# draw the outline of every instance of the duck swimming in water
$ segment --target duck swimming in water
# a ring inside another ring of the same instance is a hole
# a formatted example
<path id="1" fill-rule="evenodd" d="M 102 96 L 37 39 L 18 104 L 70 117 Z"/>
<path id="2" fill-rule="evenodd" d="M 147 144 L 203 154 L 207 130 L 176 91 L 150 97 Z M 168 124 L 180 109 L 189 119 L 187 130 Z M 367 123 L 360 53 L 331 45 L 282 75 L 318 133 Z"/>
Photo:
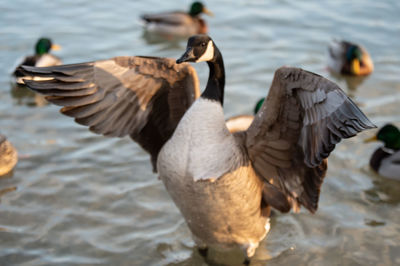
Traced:
<path id="1" fill-rule="evenodd" d="M 3 176 L 11 172 L 17 163 L 18 159 L 18 155 L 16 150 L 12 144 L 8 141 L 4 135 L 0 134 L 0 176 Z"/>
<path id="2" fill-rule="evenodd" d="M 35 54 L 30 56 L 26 56 L 13 73 L 15 77 L 18 84 L 24 84 L 23 79 L 27 79 L 30 77 L 24 77 L 20 71 L 18 71 L 19 66 L 23 65 L 39 67 L 43 67 L 61 65 L 62 62 L 61 59 L 54 55 L 50 54 L 50 50 L 56 51 L 61 49 L 61 46 L 52 43 L 52 41 L 48 38 L 43 38 L 39 39 L 35 45 Z"/>
<path id="3" fill-rule="evenodd" d="M 365 142 L 378 141 L 382 141 L 385 146 L 377 148 L 372 155 L 369 163 L 372 169 L 380 175 L 389 178 L 393 179 L 400 180 L 400 130 L 395 126 L 391 124 L 387 124 L 380 129 L 377 134 L 369 139 L 365 140 Z"/>
<path id="4" fill-rule="evenodd" d="M 243 131 L 247 130 L 249 126 L 250 126 L 254 119 L 253 115 L 238 115 L 236 116 L 230 117 L 230 118 L 226 120 L 226 125 L 229 131 L 232 133 Z M 256 104 L 254 108 L 254 114 L 255 116 L 259 110 L 264 102 L 264 98 L 261 98 Z"/>
<path id="5" fill-rule="evenodd" d="M 147 31 L 168 37 L 168 36 L 179 37 L 188 37 L 195 34 L 204 34 L 208 32 L 208 28 L 206 22 L 199 16 L 203 13 L 211 16 L 213 14 L 200 2 L 194 2 L 191 6 L 189 12 L 179 11 L 175 11 L 151 14 L 145 14 L 141 16 L 142 19 L 145 23 L 145 27 Z"/>
<path id="6" fill-rule="evenodd" d="M 168 192 L 184 217 L 202 254 L 207 257 L 208 247 L 225 249 L 238 248 L 242 250 L 247 264 L 261 241 L 269 230 L 269 213 L 271 207 L 283 212 L 293 209 L 297 212 L 302 205 L 312 213 L 317 210 L 320 188 L 326 173 L 327 165 L 326 159 L 341 139 L 355 136 L 358 132 L 375 127 L 360 110 L 336 84 L 316 74 L 298 68 L 284 67 L 277 69 L 268 94 L 248 130 L 231 134 L 226 126 L 223 112 L 225 73 L 222 54 L 212 39 L 207 35 L 196 35 L 189 38 L 186 51 L 176 62 L 172 59 L 151 57 L 122 57 L 86 63 L 43 68 L 22 66 L 20 70 L 29 75 L 50 78 L 45 81 L 27 81 L 28 87 L 47 96 L 50 102 L 63 106 L 61 113 L 75 118 L 76 122 L 99 134 L 122 137 L 128 135 L 150 153 L 154 171 L 157 171 Z M 187 62 L 207 62 L 210 71 L 206 88 L 199 98 L 198 79 L 195 70 Z"/>
<path id="7" fill-rule="evenodd" d="M 328 52 L 328 68 L 332 71 L 337 74 L 341 74 L 355 76 L 363 76 L 368 75 L 373 72 L 374 66 L 371 58 L 366 49 L 361 46 L 357 44 L 346 41 L 339 41 L 335 40 L 329 45 Z"/>

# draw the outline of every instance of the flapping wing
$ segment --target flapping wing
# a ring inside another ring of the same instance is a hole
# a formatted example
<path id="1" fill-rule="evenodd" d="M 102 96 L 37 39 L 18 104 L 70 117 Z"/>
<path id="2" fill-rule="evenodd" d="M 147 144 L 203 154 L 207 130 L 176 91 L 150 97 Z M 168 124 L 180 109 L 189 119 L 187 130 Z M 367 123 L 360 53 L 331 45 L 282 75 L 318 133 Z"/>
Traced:
<path id="1" fill-rule="evenodd" d="M 267 98 L 245 135 L 249 157 L 258 175 L 269 182 L 264 191 L 264 196 L 269 204 L 283 211 L 289 211 L 291 206 L 296 210 L 302 205 L 312 212 L 316 211 L 318 204 L 319 190 L 326 172 L 327 164 L 326 159 L 341 139 L 351 137 L 363 130 L 375 127 L 353 102 L 345 94 L 336 84 L 318 75 L 296 68 L 283 67 L 277 70 Z M 287 202 L 273 202 L 286 197 Z M 273 196 L 280 191 L 281 197 L 271 197 L 269 193 Z"/>
<path id="2" fill-rule="evenodd" d="M 153 167 L 155 171 L 157 155 L 164 143 L 170 138 L 182 116 L 192 103 L 200 95 L 197 75 L 194 69 L 188 64 L 176 64 L 174 59 L 147 57 L 117 57 L 112 59 L 85 63 L 42 68 L 23 66 L 19 69 L 28 75 L 44 77 L 49 79 L 44 81 L 32 81 L 26 80 L 26 85 L 33 90 L 45 95 L 47 100 L 57 105 L 65 106 L 60 110 L 63 114 L 73 117 L 77 123 L 88 126 L 91 131 L 108 136 L 124 137 L 128 135 L 151 154 Z"/>

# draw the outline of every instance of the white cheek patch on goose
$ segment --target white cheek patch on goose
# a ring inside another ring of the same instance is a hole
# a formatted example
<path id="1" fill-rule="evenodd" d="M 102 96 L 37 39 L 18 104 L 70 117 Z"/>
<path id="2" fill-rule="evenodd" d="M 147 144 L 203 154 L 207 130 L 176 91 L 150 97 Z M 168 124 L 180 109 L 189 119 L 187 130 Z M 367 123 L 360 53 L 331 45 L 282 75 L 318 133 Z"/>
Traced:
<path id="1" fill-rule="evenodd" d="M 207 61 L 211 60 L 214 56 L 214 46 L 212 41 L 209 41 L 207 47 L 206 51 L 203 54 L 196 62 L 196 63 L 199 62 Z"/>

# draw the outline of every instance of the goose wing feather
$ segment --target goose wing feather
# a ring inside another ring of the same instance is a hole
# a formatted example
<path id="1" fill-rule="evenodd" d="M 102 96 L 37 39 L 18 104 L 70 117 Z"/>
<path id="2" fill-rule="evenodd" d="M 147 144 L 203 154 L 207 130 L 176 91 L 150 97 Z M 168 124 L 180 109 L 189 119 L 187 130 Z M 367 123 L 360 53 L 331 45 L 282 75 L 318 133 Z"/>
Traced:
<path id="1" fill-rule="evenodd" d="M 257 174 L 280 191 L 287 199 L 287 203 L 274 202 L 274 198 L 282 200 L 282 197 L 271 197 L 267 195 L 272 189 L 264 189 L 265 198 L 270 199 L 268 203 L 283 211 L 289 211 L 291 206 L 296 211 L 302 205 L 312 212 L 316 211 L 318 204 L 319 192 L 327 167 L 326 159 L 341 139 L 351 137 L 363 130 L 375 127 L 346 94 L 334 83 L 316 74 L 297 68 L 282 67 L 276 71 L 269 93 L 261 108 L 247 131 L 239 134 L 245 135 L 245 144 L 252 164 Z"/>
<path id="2" fill-rule="evenodd" d="M 45 95 L 47 100 L 57 105 L 63 106 L 61 112 L 68 116 L 74 117 L 77 123 L 88 126 L 91 131 L 108 136 L 123 137 L 128 135 L 150 153 L 154 170 L 158 153 L 163 145 L 171 136 L 184 113 L 199 95 L 199 85 L 197 75 L 193 67 L 188 64 L 176 64 L 174 59 L 162 58 L 133 56 L 135 57 L 117 57 L 110 59 L 84 63 L 41 68 L 26 66 L 21 66 L 20 71 L 27 75 L 47 78 L 43 81 L 36 81 L 26 80 L 26 85 L 33 90 Z"/>

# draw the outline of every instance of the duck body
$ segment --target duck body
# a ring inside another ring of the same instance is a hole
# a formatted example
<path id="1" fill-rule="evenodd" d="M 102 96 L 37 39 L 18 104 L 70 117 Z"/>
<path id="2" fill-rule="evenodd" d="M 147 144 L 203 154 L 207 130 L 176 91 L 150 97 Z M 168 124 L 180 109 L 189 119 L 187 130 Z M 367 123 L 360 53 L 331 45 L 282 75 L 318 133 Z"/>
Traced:
<path id="1" fill-rule="evenodd" d="M 18 155 L 16 150 L 11 143 L 7 140 L 5 136 L 0 134 L 0 176 L 2 176 L 7 174 L 12 171 L 12 170 L 15 166 L 17 163 L 18 159 Z"/>
<path id="2" fill-rule="evenodd" d="M 226 120 L 226 125 L 231 133 L 239 132 L 242 131 L 246 131 L 250 126 L 254 119 L 253 115 L 239 115 L 231 117 L 230 118 Z M 255 116 L 256 115 L 264 102 L 264 98 L 260 98 L 262 99 L 258 100 L 254 108 L 254 114 Z"/>
<path id="3" fill-rule="evenodd" d="M 141 16 L 141 17 L 145 24 L 145 28 L 148 32 L 167 37 L 188 37 L 192 35 L 199 34 L 203 34 L 207 33 L 208 29 L 207 25 L 204 19 L 200 18 L 200 14 L 204 13 L 209 15 L 213 14 L 200 2 L 193 2 L 188 12 L 178 11 L 165 12 L 152 14 L 145 14 Z"/>
<path id="4" fill-rule="evenodd" d="M 61 47 L 55 44 L 52 44 L 51 40 L 47 38 L 42 38 L 38 40 L 35 46 L 35 54 L 30 56 L 26 56 L 22 61 L 17 67 L 13 73 L 13 75 L 16 79 L 16 83 L 20 84 L 24 84 L 23 79 L 33 80 L 33 77 L 25 76 L 18 70 L 20 66 L 24 65 L 28 66 L 41 67 L 57 66 L 62 64 L 62 60 L 58 57 L 50 53 L 50 50 L 59 50 Z M 36 76 L 36 80 L 40 80 L 40 78 Z"/>
<path id="5" fill-rule="evenodd" d="M 263 185 L 250 165 L 249 160 L 237 140 L 228 130 L 225 124 L 222 107 L 219 103 L 200 97 L 185 114 L 170 140 L 163 147 L 158 158 L 158 170 L 167 190 L 185 218 L 197 244 L 201 246 L 224 248 L 230 248 L 238 246 L 245 251 L 248 257 L 252 256 L 257 245 L 265 236 L 269 227 L 267 209 L 261 210 L 261 198 Z"/>
<path id="6" fill-rule="evenodd" d="M 43 67 L 60 65 L 63 63 L 62 62 L 60 58 L 56 56 L 49 53 L 44 53 L 46 54 L 38 55 L 34 55 L 25 57 L 24 61 L 20 64 L 23 65 L 39 67 Z"/>
<path id="7" fill-rule="evenodd" d="M 381 147 L 380 146 L 372 155 L 370 161 L 370 165 L 372 169 L 380 175 L 384 177 L 393 179 L 400 180 L 400 150 L 397 151 Z"/>
<path id="8" fill-rule="evenodd" d="M 57 66 L 62 64 L 62 62 L 60 58 L 54 55 L 50 54 L 44 54 L 42 55 L 35 55 L 26 57 L 22 63 L 19 65 L 21 65 L 33 66 L 38 67 Z M 15 77 L 15 82 L 18 84 L 24 84 L 24 83 L 23 79 L 32 80 L 33 80 L 33 77 L 25 76 L 21 76 L 21 75 L 16 69 L 13 74 Z M 35 77 L 35 80 L 41 80 L 41 78 L 39 77 Z"/>
<path id="9" fill-rule="evenodd" d="M 373 72 L 374 66 L 372 60 L 370 56 L 365 48 L 357 44 L 345 41 L 334 40 L 329 46 L 328 51 L 328 68 L 332 71 L 338 74 L 357 76 L 363 76 L 368 75 Z"/>
<path id="10" fill-rule="evenodd" d="M 238 115 L 236 116 L 230 117 L 230 118 L 226 120 L 226 125 L 228 129 L 231 133 L 243 131 L 247 130 L 253 121 L 254 120 L 254 116 L 250 115 Z"/>
<path id="11" fill-rule="evenodd" d="M 169 12 L 154 14 L 147 14 L 142 16 L 143 21 L 145 21 L 145 28 L 148 32 L 160 35 L 180 37 L 185 37 L 200 33 L 206 33 L 208 29 L 206 22 L 201 18 L 197 16 L 191 16 L 184 12 L 178 11 L 173 12 Z"/>
<path id="12" fill-rule="evenodd" d="M 377 133 L 377 134 L 369 139 L 365 140 L 365 142 L 377 141 L 381 141 L 384 143 L 384 147 L 378 147 L 372 155 L 369 162 L 371 168 L 381 176 L 393 179 L 400 180 L 400 131 L 395 125 L 391 124 L 385 124 Z"/>

